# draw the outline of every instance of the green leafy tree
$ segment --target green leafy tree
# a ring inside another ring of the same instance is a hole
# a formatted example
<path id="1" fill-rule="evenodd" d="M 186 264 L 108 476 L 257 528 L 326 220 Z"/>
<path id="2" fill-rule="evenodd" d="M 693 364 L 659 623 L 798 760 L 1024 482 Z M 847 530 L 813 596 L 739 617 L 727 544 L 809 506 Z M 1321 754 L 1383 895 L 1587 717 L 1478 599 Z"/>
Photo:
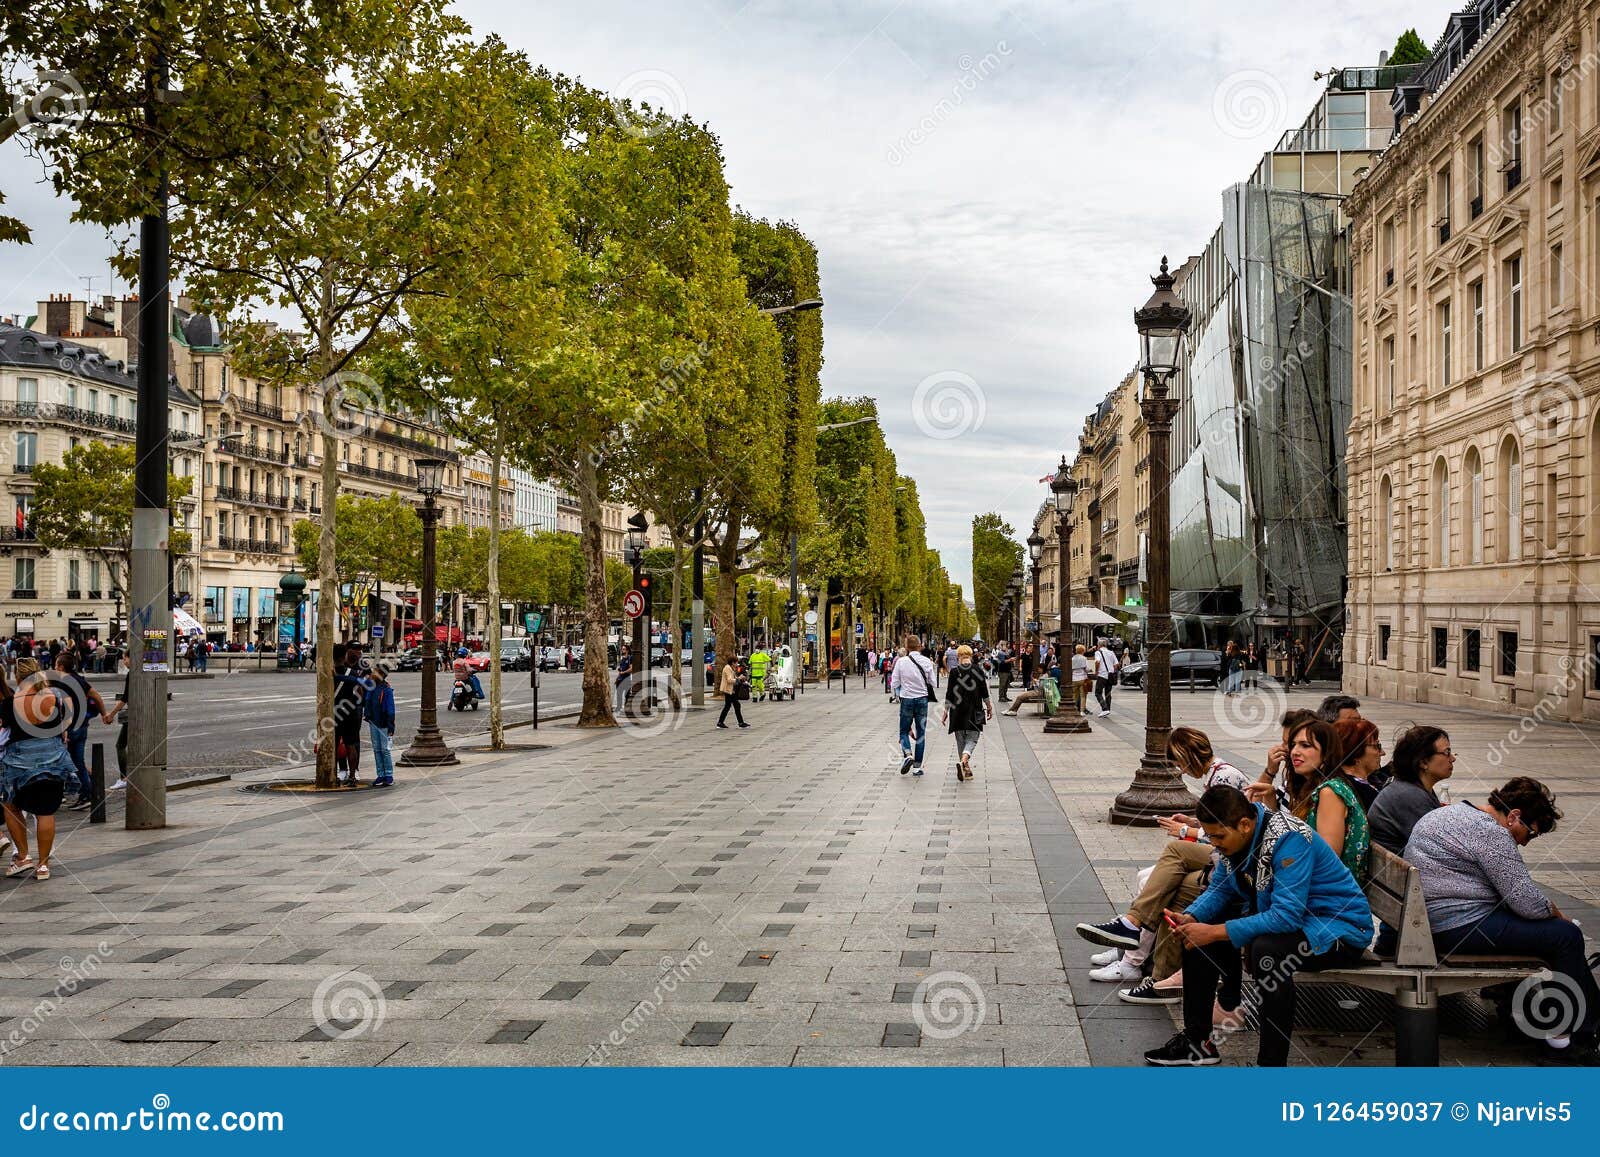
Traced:
<path id="1" fill-rule="evenodd" d="M 111 588 L 127 601 L 131 562 L 131 531 L 134 491 L 135 448 L 129 444 L 88 441 L 67 451 L 60 465 L 42 462 L 35 466 L 32 476 L 35 486 L 30 515 L 31 527 L 41 545 L 50 549 L 77 550 L 99 559 L 106 565 Z M 169 506 L 175 518 L 179 504 L 190 493 L 192 478 L 168 475 Z M 190 537 L 186 531 L 170 531 L 169 548 L 175 552 L 187 551 Z"/>
<path id="2" fill-rule="evenodd" d="M 1430 59 L 1431 53 L 1414 28 L 1410 28 L 1400 35 L 1390 55 L 1389 64 L 1394 65 L 1405 65 L 1425 62 Z"/>
<path id="3" fill-rule="evenodd" d="M 972 523 L 972 562 L 976 618 L 985 638 L 991 640 L 997 639 L 997 606 L 1022 558 L 1023 548 L 1014 541 L 1015 531 L 1000 515 L 991 512 L 975 516 Z"/>

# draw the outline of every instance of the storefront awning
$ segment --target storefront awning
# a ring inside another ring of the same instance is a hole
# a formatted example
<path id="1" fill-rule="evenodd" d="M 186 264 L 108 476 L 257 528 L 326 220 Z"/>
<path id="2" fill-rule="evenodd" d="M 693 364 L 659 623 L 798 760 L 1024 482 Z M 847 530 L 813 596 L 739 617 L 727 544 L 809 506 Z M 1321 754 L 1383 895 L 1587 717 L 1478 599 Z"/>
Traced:
<path id="1" fill-rule="evenodd" d="M 398 597 L 388 592 L 381 592 L 378 596 L 383 602 L 398 609 L 404 609 L 406 604 Z"/>

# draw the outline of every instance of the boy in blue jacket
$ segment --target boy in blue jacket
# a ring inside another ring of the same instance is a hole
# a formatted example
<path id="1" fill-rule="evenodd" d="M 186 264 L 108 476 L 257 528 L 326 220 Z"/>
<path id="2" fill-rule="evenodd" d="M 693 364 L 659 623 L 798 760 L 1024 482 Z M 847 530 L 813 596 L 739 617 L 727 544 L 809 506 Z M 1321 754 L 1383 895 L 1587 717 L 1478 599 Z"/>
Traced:
<path id="1" fill-rule="evenodd" d="M 1218 856 L 1208 889 L 1183 913 L 1164 913 L 1182 943 L 1184 1029 L 1163 1046 L 1145 1053 L 1147 1063 L 1163 1066 L 1210 1065 L 1220 1060 L 1212 1034 L 1213 999 L 1230 1012 L 1239 1005 L 1242 983 L 1241 952 L 1248 954 L 1250 969 L 1257 982 L 1260 1030 L 1258 1064 L 1265 1068 L 1286 1066 L 1295 1009 L 1294 972 L 1353 966 L 1374 936 L 1371 912 L 1363 892 L 1339 856 L 1313 829 L 1286 811 L 1269 812 L 1232 786 L 1216 786 L 1203 793 L 1195 812 Z"/>
<path id="2" fill-rule="evenodd" d="M 376 776 L 373 785 L 376 789 L 391 786 L 394 782 L 394 766 L 392 747 L 396 721 L 396 706 L 392 687 L 387 678 L 387 668 L 380 664 L 372 667 L 364 702 L 364 714 L 367 722 L 370 741 L 374 756 Z"/>

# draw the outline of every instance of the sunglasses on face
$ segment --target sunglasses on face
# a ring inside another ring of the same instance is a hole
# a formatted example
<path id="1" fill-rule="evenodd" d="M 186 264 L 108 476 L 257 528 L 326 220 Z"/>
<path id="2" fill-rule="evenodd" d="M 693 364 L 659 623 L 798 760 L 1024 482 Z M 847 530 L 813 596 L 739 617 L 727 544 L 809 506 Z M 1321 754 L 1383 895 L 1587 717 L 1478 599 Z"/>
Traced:
<path id="1" fill-rule="evenodd" d="M 1530 843 L 1545 833 L 1543 827 L 1528 824 L 1519 813 L 1513 816 L 1514 820 L 1523 830 L 1526 834 L 1526 840 Z"/>

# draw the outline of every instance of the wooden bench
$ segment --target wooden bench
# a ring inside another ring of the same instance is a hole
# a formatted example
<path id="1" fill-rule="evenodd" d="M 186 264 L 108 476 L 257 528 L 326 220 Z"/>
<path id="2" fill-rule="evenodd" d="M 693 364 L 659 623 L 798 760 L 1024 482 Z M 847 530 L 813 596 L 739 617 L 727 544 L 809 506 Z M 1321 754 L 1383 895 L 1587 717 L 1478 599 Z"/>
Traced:
<path id="1" fill-rule="evenodd" d="M 1380 956 L 1369 949 L 1361 963 L 1348 968 L 1296 973 L 1296 983 L 1346 985 L 1393 994 L 1396 1036 L 1395 1063 L 1399 1066 L 1437 1066 L 1439 1062 L 1439 997 L 1550 974 L 1538 958 L 1509 955 L 1452 955 L 1441 961 L 1436 953 L 1417 868 L 1375 843 L 1371 848 L 1371 874 L 1364 890 L 1374 915 L 1397 934 L 1392 955 Z"/>

